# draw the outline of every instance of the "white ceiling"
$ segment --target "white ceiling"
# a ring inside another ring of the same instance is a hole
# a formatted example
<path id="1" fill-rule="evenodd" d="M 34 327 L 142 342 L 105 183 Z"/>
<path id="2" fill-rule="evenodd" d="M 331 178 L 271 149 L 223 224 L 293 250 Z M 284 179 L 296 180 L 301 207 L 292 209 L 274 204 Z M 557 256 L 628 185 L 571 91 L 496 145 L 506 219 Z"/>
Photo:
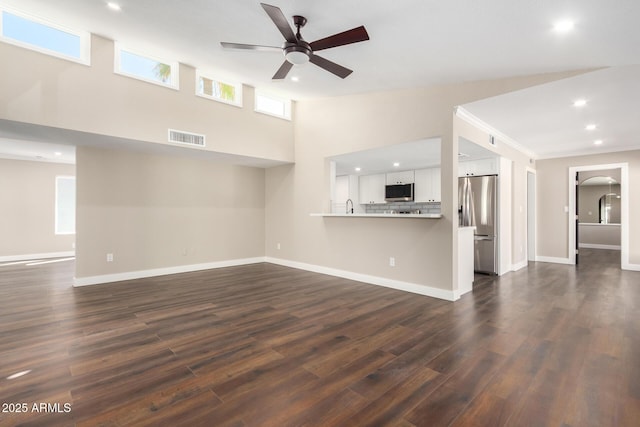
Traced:
<path id="1" fill-rule="evenodd" d="M 22 141 L 14 139 L 8 139 L 0 138 L 0 158 L 19 160 L 24 160 L 71 164 L 75 164 L 75 146 L 63 144 L 56 144 L 48 142 L 26 141 Z"/>
<path id="2" fill-rule="evenodd" d="M 329 158 L 336 163 L 336 175 L 364 175 L 389 172 L 395 170 L 400 171 L 421 169 L 440 166 L 441 160 L 441 138 L 427 138 L 425 139 L 344 154 Z M 496 154 L 462 137 L 459 142 L 459 161 L 470 161 L 495 157 Z M 398 162 L 398 166 L 393 165 Z M 361 169 L 356 172 L 356 168 Z"/>
<path id="3" fill-rule="evenodd" d="M 271 77 L 283 61 L 280 53 L 222 50 L 219 41 L 280 46 L 282 37 L 257 1 L 192 0 L 185 2 L 162 0 L 114 0 L 122 6 L 120 13 L 108 10 L 105 0 L 0 0 L 0 4 L 42 17 L 71 28 L 86 30 L 167 59 L 172 59 L 216 73 L 221 77 L 238 81 L 296 99 L 335 96 L 365 92 L 499 78 L 548 72 L 640 64 L 640 30 L 637 24 L 640 13 L 640 1 L 634 0 L 541 0 L 533 1 L 495 0 L 455 0 L 445 1 L 405 0 L 394 2 L 375 0 L 266 0 L 282 9 L 286 17 L 299 13 L 309 20 L 302 33 L 306 40 L 311 41 L 361 25 L 367 28 L 371 40 L 323 51 L 322 56 L 354 70 L 353 74 L 343 80 L 310 64 L 294 68 L 290 74 L 298 76 L 300 81 L 271 82 Z M 584 150 L 590 136 L 580 139 L 570 134 L 575 128 L 574 123 L 555 119 L 577 95 L 587 97 L 590 103 L 581 115 L 597 122 L 604 133 L 602 150 L 625 149 L 637 146 L 631 135 L 639 134 L 633 123 L 610 122 L 621 111 L 628 92 L 613 84 L 621 74 L 635 91 L 639 77 L 636 69 L 613 76 L 599 75 L 603 79 L 561 81 L 550 89 L 534 88 L 528 92 L 467 106 L 471 112 L 542 157 L 572 154 L 572 150 Z M 553 23 L 563 18 L 575 20 L 575 29 L 564 35 L 552 30 Z M 551 128 L 543 131 L 541 123 Z"/>
<path id="4" fill-rule="evenodd" d="M 601 69 L 593 72 L 483 100 L 464 105 L 464 109 L 516 141 L 540 158 L 544 158 L 627 150 L 640 148 L 640 128 L 637 105 L 640 95 L 640 65 Z M 577 108 L 572 103 L 579 99 L 587 100 L 587 105 Z M 598 126 L 592 132 L 585 129 L 590 123 Z M 602 145 L 594 145 L 595 140 L 602 140 Z"/>
<path id="5" fill-rule="evenodd" d="M 344 154 L 330 158 L 336 165 L 336 175 L 364 175 L 388 172 L 395 169 L 399 171 L 421 169 L 440 165 L 440 148 L 441 142 L 440 138 L 431 138 L 421 140 Z M 398 163 L 400 165 L 395 168 L 394 163 Z M 361 169 L 356 171 L 356 167 Z"/>
<path id="6" fill-rule="evenodd" d="M 243 166 L 265 168 L 281 165 L 286 162 L 209 151 L 198 148 L 176 144 L 161 144 L 88 133 L 70 130 L 16 122 L 0 119 L 0 158 L 61 163 L 75 163 L 75 149 L 79 146 L 84 146 L 123 149 L 147 153 L 155 153 L 196 158 L 201 158 Z M 56 152 L 62 153 L 56 156 Z"/>

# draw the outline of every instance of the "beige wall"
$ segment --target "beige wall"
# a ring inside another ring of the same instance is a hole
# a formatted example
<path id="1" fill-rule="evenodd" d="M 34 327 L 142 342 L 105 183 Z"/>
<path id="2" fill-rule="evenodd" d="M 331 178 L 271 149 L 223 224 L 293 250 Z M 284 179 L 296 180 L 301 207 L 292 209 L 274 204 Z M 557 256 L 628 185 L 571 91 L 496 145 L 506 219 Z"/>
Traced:
<path id="1" fill-rule="evenodd" d="M 0 259 L 4 258 L 26 256 L 34 254 L 42 254 L 73 251 L 73 244 L 75 240 L 75 235 L 55 235 L 55 182 L 56 176 L 75 176 L 75 169 L 73 165 L 16 160 L 0 159 Z"/>
<path id="2" fill-rule="evenodd" d="M 157 143 L 167 144 L 167 128 L 204 134 L 207 138 L 207 150 L 288 162 L 293 160 L 293 123 L 289 121 L 254 112 L 254 89 L 244 86 L 244 108 L 239 108 L 203 98 L 195 95 L 195 68 L 180 64 L 180 90 L 175 90 L 113 73 L 114 42 L 94 35 L 92 39 L 92 63 L 90 67 L 42 54 L 5 43 L 0 43 L 0 118 L 9 120 Z"/>
<path id="3" fill-rule="evenodd" d="M 560 78 L 559 74 L 534 77 L 475 83 L 302 101 L 297 102 L 295 137 L 295 166 L 284 166 L 266 170 L 266 254 L 270 257 L 322 266 L 449 290 L 457 289 L 457 200 L 457 152 L 458 140 L 454 137 L 453 110 L 456 105 Z M 442 137 L 442 219 L 435 220 L 415 219 L 366 219 L 309 217 L 310 212 L 329 212 L 329 185 L 327 157 L 377 147 L 422 139 L 428 137 Z M 396 257 L 396 267 L 389 267 L 389 257 Z"/>
<path id="4" fill-rule="evenodd" d="M 605 224 L 579 224 L 579 247 L 588 247 L 593 245 L 600 246 L 602 245 L 620 248 L 621 244 L 621 228 L 619 224 L 613 224 L 609 225 Z"/>
<path id="5" fill-rule="evenodd" d="M 599 208 L 600 198 L 604 195 L 613 192 L 620 196 L 620 184 L 615 184 L 611 186 L 607 185 L 579 185 L 578 210 L 579 218 L 581 223 L 599 223 Z M 621 206 L 620 199 L 613 199 L 614 208 L 611 217 L 611 223 L 620 223 L 620 212 Z"/>
<path id="6" fill-rule="evenodd" d="M 628 191 L 629 195 L 629 263 L 634 264 L 640 264 L 640 223 L 636 220 L 640 215 L 640 190 L 638 186 L 640 182 L 640 150 L 593 155 L 540 160 L 536 161 L 538 198 L 537 210 L 538 222 L 538 256 L 561 258 L 568 258 L 568 215 L 563 208 L 569 204 L 569 167 L 591 166 L 603 164 L 628 163 L 629 169 Z"/>
<path id="7" fill-rule="evenodd" d="M 264 169 L 235 166 L 191 158 L 81 147 L 77 150 L 77 256 L 76 277 L 81 278 L 102 275 L 264 256 Z M 113 253 L 113 263 L 106 263 L 106 253 Z"/>

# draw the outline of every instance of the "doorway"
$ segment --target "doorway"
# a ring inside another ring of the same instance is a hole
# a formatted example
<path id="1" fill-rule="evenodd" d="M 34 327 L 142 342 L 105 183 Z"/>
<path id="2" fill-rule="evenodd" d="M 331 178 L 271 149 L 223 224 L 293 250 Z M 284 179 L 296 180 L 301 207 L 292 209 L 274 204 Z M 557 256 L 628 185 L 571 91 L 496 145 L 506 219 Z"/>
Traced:
<path id="1" fill-rule="evenodd" d="M 613 170 L 619 173 L 619 193 L 620 197 L 619 224 L 620 250 L 620 265 L 622 269 L 629 269 L 628 219 L 628 163 L 622 163 L 575 167 L 569 168 L 569 188 L 568 227 L 569 235 L 568 246 L 569 264 L 577 264 L 579 257 L 580 246 L 587 250 L 596 249 L 612 249 L 616 244 L 596 243 L 588 243 L 580 234 L 588 234 L 593 235 L 594 231 L 601 234 L 606 227 L 597 225 L 594 218 L 598 218 L 598 225 L 606 213 L 606 197 L 604 205 L 599 201 L 592 204 L 595 206 L 587 207 L 584 203 L 589 201 L 580 201 L 579 192 L 579 184 L 594 176 L 602 176 Z M 593 225 L 588 225 L 590 218 L 594 219 Z M 604 211 L 600 211 L 600 206 L 604 206 Z M 596 185 L 602 184 L 596 181 Z M 580 210 L 580 215 L 576 214 Z"/>

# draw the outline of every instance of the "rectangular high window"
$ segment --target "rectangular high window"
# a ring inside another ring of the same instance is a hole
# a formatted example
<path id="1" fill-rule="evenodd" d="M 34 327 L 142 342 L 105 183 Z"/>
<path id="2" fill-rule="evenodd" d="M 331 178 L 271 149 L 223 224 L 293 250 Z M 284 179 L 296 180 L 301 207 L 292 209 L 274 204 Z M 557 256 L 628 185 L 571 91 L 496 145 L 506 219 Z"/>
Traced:
<path id="1" fill-rule="evenodd" d="M 75 177 L 69 176 L 56 176 L 55 208 L 55 234 L 59 235 L 68 234 L 75 234 L 76 188 L 76 182 Z"/>
<path id="2" fill-rule="evenodd" d="M 90 34 L 86 32 L 78 32 L 19 13 L 2 9 L 0 23 L 0 39 L 5 42 L 54 56 L 88 65 L 90 61 Z"/>
<path id="3" fill-rule="evenodd" d="M 269 115 L 289 120 L 291 120 L 291 100 L 286 99 L 270 95 L 256 91 L 255 98 L 255 111 L 260 113 Z"/>
<path id="4" fill-rule="evenodd" d="M 196 95 L 215 100 L 221 102 L 241 107 L 242 105 L 242 85 L 238 83 L 228 83 L 203 75 L 198 70 L 196 77 Z"/>
<path id="5" fill-rule="evenodd" d="M 176 89 L 179 87 L 179 78 L 178 74 L 179 66 L 177 61 L 168 61 L 160 59 L 125 48 L 116 43 L 115 46 L 115 72 L 130 77 Z"/>

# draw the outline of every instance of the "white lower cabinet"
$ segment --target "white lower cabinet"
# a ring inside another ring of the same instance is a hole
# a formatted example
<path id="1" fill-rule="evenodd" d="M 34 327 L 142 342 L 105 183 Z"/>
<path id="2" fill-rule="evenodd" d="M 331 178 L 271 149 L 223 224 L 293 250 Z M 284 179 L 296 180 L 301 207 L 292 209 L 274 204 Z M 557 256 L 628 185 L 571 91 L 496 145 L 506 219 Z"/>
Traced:
<path id="1" fill-rule="evenodd" d="M 385 191 L 386 179 L 385 174 L 375 174 L 371 175 L 363 175 L 359 177 L 359 204 L 378 204 L 385 203 Z"/>
<path id="2" fill-rule="evenodd" d="M 426 169 L 415 170 L 415 177 L 414 200 L 419 203 L 441 202 L 441 172 L 440 168 L 430 168 Z"/>

